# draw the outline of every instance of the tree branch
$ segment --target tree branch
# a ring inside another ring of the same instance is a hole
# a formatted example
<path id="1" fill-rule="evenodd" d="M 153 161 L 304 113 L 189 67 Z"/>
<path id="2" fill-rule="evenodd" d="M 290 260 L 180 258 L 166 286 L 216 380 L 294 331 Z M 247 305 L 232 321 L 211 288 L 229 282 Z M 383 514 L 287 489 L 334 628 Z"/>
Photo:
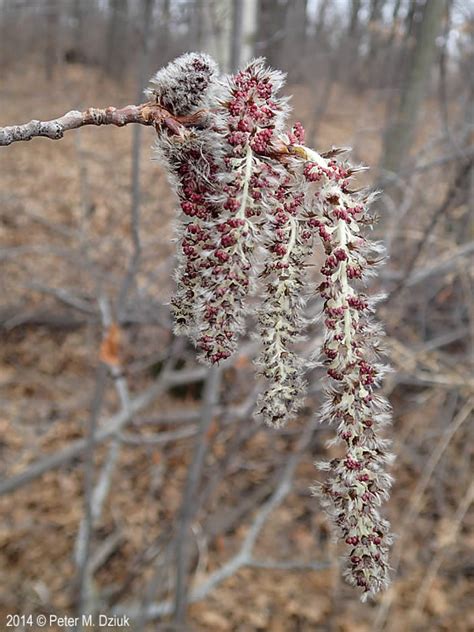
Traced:
<path id="1" fill-rule="evenodd" d="M 282 470 L 281 477 L 272 495 L 259 509 L 256 514 L 253 522 L 249 528 L 238 552 L 218 569 L 208 575 L 206 579 L 189 593 L 188 603 L 194 603 L 203 599 L 221 583 L 235 574 L 243 567 L 252 566 L 258 568 L 279 568 L 283 570 L 311 570 L 318 571 L 327 568 L 331 565 L 327 562 L 308 561 L 264 560 L 255 559 L 253 554 L 256 542 L 272 512 L 280 506 L 290 492 L 294 475 L 302 455 L 310 442 L 315 428 L 315 423 L 313 422 L 306 426 L 295 450 Z M 147 621 L 171 614 L 175 606 L 174 600 L 167 600 L 159 603 L 150 604 L 143 614 L 134 604 L 118 605 L 112 612 L 117 615 L 126 614 L 134 618 L 142 614 Z"/>
<path id="2" fill-rule="evenodd" d="M 148 102 L 140 105 L 128 105 L 120 109 L 111 106 L 104 108 L 89 108 L 83 112 L 72 110 L 60 117 L 47 121 L 32 120 L 28 123 L 0 128 L 0 146 L 6 146 L 18 141 L 28 141 L 35 137 L 45 137 L 55 141 L 61 139 L 66 131 L 77 129 L 87 125 L 112 125 L 120 127 L 133 123 L 149 126 L 167 126 L 169 130 L 176 134 L 180 134 L 187 125 L 197 124 L 202 117 L 202 112 L 198 112 L 190 116 L 176 117 L 160 105 L 153 102 Z"/>
<path id="3" fill-rule="evenodd" d="M 192 463 L 189 468 L 186 485 L 184 490 L 176 542 L 176 565 L 177 569 L 175 603 L 175 621 L 182 624 L 185 619 L 188 594 L 188 568 L 189 564 L 188 541 L 188 531 L 196 509 L 196 497 L 206 454 L 209 443 L 209 430 L 214 414 L 215 407 L 218 402 L 222 371 L 217 367 L 212 367 L 207 376 L 198 436 L 195 446 Z"/>
<path id="4" fill-rule="evenodd" d="M 95 445 L 101 443 L 124 429 L 133 415 L 150 405 L 160 395 L 172 386 L 182 385 L 202 380 L 206 374 L 206 368 L 200 367 L 195 369 L 176 371 L 170 371 L 166 374 L 162 374 L 155 384 L 151 386 L 141 395 L 132 400 L 128 411 L 122 410 L 106 420 L 98 430 L 95 436 Z M 87 446 L 87 439 L 79 439 L 70 443 L 67 447 L 34 462 L 27 468 L 19 473 L 0 481 L 0 496 L 11 492 L 27 484 L 48 471 L 62 466 L 81 456 Z"/>

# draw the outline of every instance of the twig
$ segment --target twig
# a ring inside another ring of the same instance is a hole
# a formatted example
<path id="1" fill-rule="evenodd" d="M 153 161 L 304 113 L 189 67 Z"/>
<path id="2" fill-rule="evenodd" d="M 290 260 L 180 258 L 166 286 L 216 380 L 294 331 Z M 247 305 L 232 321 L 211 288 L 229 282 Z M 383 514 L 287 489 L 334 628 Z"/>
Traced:
<path id="1" fill-rule="evenodd" d="M 206 368 L 198 368 L 185 371 L 176 371 L 164 372 L 155 384 L 148 389 L 141 395 L 131 400 L 129 411 L 121 411 L 103 422 L 103 427 L 97 430 L 94 443 L 98 445 L 123 429 L 134 415 L 148 406 L 161 394 L 171 387 L 201 381 L 206 375 Z M 83 453 L 87 445 L 87 439 L 80 439 L 73 442 L 67 447 L 33 463 L 30 467 L 20 473 L 0 482 L 0 496 L 11 492 L 25 485 L 49 471 L 72 461 Z"/>
<path id="2" fill-rule="evenodd" d="M 124 433 L 120 433 L 119 437 L 122 442 L 129 445 L 160 445 L 185 438 L 188 438 L 196 435 L 198 431 L 198 427 L 194 425 L 174 431 L 166 431 L 151 435 L 144 435 Z"/>
<path id="3" fill-rule="evenodd" d="M 463 520 L 466 514 L 474 500 L 474 484 L 472 481 L 463 497 L 453 518 L 448 537 L 432 560 L 428 568 L 425 572 L 423 580 L 418 590 L 415 602 L 411 612 L 411 618 L 414 618 L 419 611 L 423 608 L 430 588 L 450 547 L 455 541 Z"/>
<path id="4" fill-rule="evenodd" d="M 181 126 L 190 122 L 195 123 L 200 117 L 174 117 L 163 107 L 153 102 L 149 102 L 139 105 L 128 105 L 119 109 L 112 106 L 104 108 L 89 108 L 83 112 L 72 110 L 60 117 L 47 121 L 32 120 L 25 124 L 9 126 L 0 128 L 0 146 L 7 146 L 14 142 L 21 141 L 28 141 L 36 137 L 45 137 L 55 141 L 62 138 L 65 132 L 89 125 L 99 126 L 106 125 L 112 125 L 120 127 L 133 123 L 149 126 L 158 126 L 163 124 L 171 126 L 172 130 L 179 130 Z"/>
<path id="5" fill-rule="evenodd" d="M 176 565 L 177 570 L 175 604 L 175 622 L 184 623 L 187 601 L 187 589 L 189 559 L 188 548 L 188 534 L 190 525 L 196 509 L 195 499 L 209 442 L 208 431 L 214 415 L 214 409 L 218 399 L 221 380 L 221 369 L 217 367 L 211 367 L 206 382 L 200 426 L 192 462 L 189 469 L 183 497 L 176 541 L 176 554 L 177 558 Z"/>
<path id="6" fill-rule="evenodd" d="M 140 237 L 140 210 L 141 200 L 140 169 L 141 147 L 140 143 L 141 137 L 141 126 L 136 126 L 133 131 L 132 150 L 132 158 L 131 215 L 131 229 L 133 249 L 128 268 L 119 295 L 117 303 L 117 312 L 119 319 L 125 306 L 127 297 L 139 268 L 142 251 Z M 138 76 L 138 94 L 136 98 L 140 99 L 146 78 L 148 64 L 152 18 L 153 0 L 146 0 L 143 6 L 143 19 L 141 39 L 142 47 Z"/>
<path id="7" fill-rule="evenodd" d="M 90 589 L 88 564 L 93 523 L 93 492 L 94 458 L 97 428 L 97 421 L 103 399 L 107 375 L 105 365 L 100 365 L 97 371 L 96 387 L 92 407 L 88 436 L 86 440 L 86 455 L 84 479 L 84 517 L 81 524 L 76 541 L 75 552 L 76 563 L 78 568 L 78 581 L 79 593 L 78 608 L 80 616 L 87 611 L 87 605 L 89 601 Z"/>
<path id="8" fill-rule="evenodd" d="M 410 502 L 408 509 L 404 516 L 400 530 L 400 536 L 398 540 L 392 556 L 392 565 L 394 574 L 398 571 L 403 551 L 402 545 L 409 526 L 413 524 L 417 515 L 421 501 L 427 488 L 436 467 L 455 434 L 464 422 L 469 418 L 473 408 L 474 403 L 474 399 L 471 397 L 457 415 L 439 441 L 434 451 L 432 452 L 424 469 L 422 477 L 418 483 L 412 496 Z M 383 629 L 395 595 L 392 590 L 385 594 L 384 598 L 380 604 L 375 620 L 373 630 L 377 632 Z"/>
<path id="9" fill-rule="evenodd" d="M 113 125 L 121 127 L 131 123 L 154 127 L 157 132 L 162 128 L 166 128 L 169 134 L 183 137 L 187 127 L 209 126 L 208 110 L 199 110 L 189 115 L 179 116 L 174 115 L 158 103 L 150 101 L 139 105 L 129 105 L 119 109 L 112 106 L 104 108 L 89 108 L 83 112 L 73 110 L 58 118 L 47 121 L 32 120 L 28 123 L 4 127 L 0 127 L 0 146 L 7 146 L 14 142 L 31 140 L 36 137 L 44 137 L 54 140 L 60 140 L 66 131 L 77 129 L 87 125 L 101 126 L 106 125 Z M 292 146 L 280 139 L 270 151 L 256 152 L 277 159 L 285 159 L 290 154 L 306 161 L 308 157 L 292 150 Z"/>
<path id="10" fill-rule="evenodd" d="M 440 219 L 452 208 L 460 203 L 460 193 L 474 165 L 474 157 L 471 157 L 461 165 L 455 178 L 453 184 L 449 188 L 441 205 L 434 212 L 429 223 L 424 232 L 423 236 L 409 261 L 403 274 L 403 278 L 390 294 L 390 301 L 400 293 L 408 284 L 413 271 L 421 255 L 425 243 L 436 227 Z"/>
<path id="11" fill-rule="evenodd" d="M 246 566 L 254 566 L 265 565 L 265 560 L 260 561 L 253 558 L 253 552 L 256 542 L 270 515 L 283 501 L 291 490 L 291 483 L 297 466 L 302 454 L 310 442 L 316 425 L 312 423 L 307 426 L 302 434 L 295 451 L 288 460 L 276 489 L 268 500 L 258 511 L 252 524 L 247 532 L 239 552 L 221 567 L 209 575 L 207 579 L 190 592 L 188 603 L 192 603 L 202 600 L 215 588 L 224 581 Z M 145 613 L 146 619 L 150 620 L 171 614 L 175 607 L 173 601 L 169 600 L 150 605 Z M 134 618 L 139 614 L 139 609 L 124 605 L 115 607 L 114 614 L 126 614 Z M 303 563 L 308 566 L 308 570 L 321 570 L 329 567 L 328 562 Z M 271 565 L 286 567 L 286 562 L 271 561 Z M 303 570 L 303 564 L 294 563 L 299 570 Z"/>

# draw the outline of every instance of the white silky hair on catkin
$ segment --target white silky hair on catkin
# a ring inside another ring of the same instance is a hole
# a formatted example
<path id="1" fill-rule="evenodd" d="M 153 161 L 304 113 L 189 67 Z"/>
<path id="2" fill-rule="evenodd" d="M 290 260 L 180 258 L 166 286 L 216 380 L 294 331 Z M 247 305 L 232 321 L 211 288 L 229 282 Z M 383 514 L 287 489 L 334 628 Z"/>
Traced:
<path id="1" fill-rule="evenodd" d="M 176 116 L 188 115 L 202 107 L 209 105 L 210 88 L 212 84 L 217 82 L 219 71 L 217 63 L 208 55 L 204 53 L 185 53 L 157 72 L 150 80 L 149 85 L 145 92 L 146 97 L 151 100 L 155 99 L 160 104 Z"/>

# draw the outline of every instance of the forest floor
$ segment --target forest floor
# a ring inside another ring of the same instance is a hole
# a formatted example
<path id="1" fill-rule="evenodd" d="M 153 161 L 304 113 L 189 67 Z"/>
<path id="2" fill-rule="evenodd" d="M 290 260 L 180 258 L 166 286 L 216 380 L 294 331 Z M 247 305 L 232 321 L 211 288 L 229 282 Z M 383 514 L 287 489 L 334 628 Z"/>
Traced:
<path id="1" fill-rule="evenodd" d="M 0 382 L 3 403 L 0 415 L 2 477 L 17 474 L 42 454 L 51 453 L 84 434 L 94 388 L 101 332 L 85 309 L 73 311 L 66 305 L 73 293 L 87 299 L 99 286 L 113 295 L 130 256 L 129 224 L 132 129 L 105 128 L 70 133 L 60 142 L 38 139 L 0 150 L 0 243 L 2 248 Z M 474 629 L 471 584 L 474 568 L 474 530 L 468 531 L 470 517 L 458 514 L 470 480 L 472 426 L 461 417 L 467 390 L 465 348 L 460 342 L 433 350 L 420 335 L 419 320 L 411 320 L 407 297 L 380 314 L 387 324 L 395 372 L 386 386 L 394 411 L 395 484 L 387 512 L 398 538 L 399 563 L 396 580 L 384 603 L 390 605 L 385 629 L 462 632 Z M 323 570 L 242 569 L 190 609 L 190 629 L 215 632 L 265 630 L 272 632 L 313 631 L 363 632 L 377 629 L 374 624 L 382 599 L 365 604 L 341 581 L 337 550 L 329 536 L 326 520 L 309 490 L 317 475 L 313 462 L 327 452 L 324 446 L 332 431 L 321 430 L 319 439 L 299 465 L 291 494 L 272 515 L 258 543 L 259 556 L 331 563 Z M 0 621 L 7 613 L 72 612 L 75 574 L 73 551 L 79 521 L 83 514 L 83 471 L 73 464 L 50 472 L 0 500 Z M 154 567 L 140 559 L 140 553 L 170 529 L 181 499 L 193 439 L 184 439 L 167 451 L 156 445 L 124 446 L 111 497 L 107 503 L 97 537 L 103 540 L 118 532 L 117 546 L 95 575 L 98 588 L 120 586 L 135 565 L 142 564 L 140 577 L 132 576 L 126 598 L 137 600 Z M 133 102 L 136 89 L 130 84 L 120 87 L 104 80 L 97 71 L 66 65 L 59 78 L 49 86 L 30 68 L 27 76 L 4 76 L 0 90 L 0 125 L 56 116 L 70 109 Z M 173 199 L 160 166 L 149 160 L 152 131 L 143 129 L 141 162 L 143 262 L 137 285 L 161 303 L 170 293 L 173 216 Z M 384 119 L 380 99 L 350 95 L 337 88 L 318 134 L 320 147 L 353 144 L 360 159 L 377 165 Z M 202 522 L 212 524 L 271 479 L 274 462 L 267 455 L 284 459 L 292 444 L 292 437 L 277 437 L 262 429 L 253 435 L 238 458 L 244 463 L 219 484 Z M 150 363 L 149 372 L 130 371 L 130 388 L 137 393 L 150 383 L 162 360 L 156 350 L 169 341 L 169 332 L 157 322 L 126 330 L 121 351 L 128 368 Z M 237 550 L 252 517 L 244 515 L 236 525 L 202 544 L 196 579 L 214 569 Z M 430 298 L 426 338 L 439 336 L 434 323 L 449 330 L 454 305 L 463 291 L 454 274 Z M 166 394 L 146 410 L 146 417 L 199 406 L 199 391 L 187 389 L 177 394 Z M 235 401 L 242 401 L 251 383 L 252 369 L 243 357 L 237 378 L 234 369 L 224 377 Z M 313 116 L 309 88 L 296 87 L 292 104 L 304 124 Z M 429 182 L 427 209 L 438 206 L 445 183 Z M 110 391 L 103 412 L 113 414 L 118 401 Z M 223 446 L 217 441 L 209 454 L 210 465 L 222 455 Z M 451 245 L 451 233 L 438 235 L 437 248 Z M 446 446 L 442 445 L 453 424 L 460 424 Z M 414 234 L 426 219 L 422 215 L 410 228 Z M 432 463 L 432 472 L 421 491 L 419 487 Z M 309 421 L 310 409 L 294 427 Z M 166 630 L 165 624 L 153 624 L 148 629 Z M 404 260 L 400 250 L 393 259 Z"/>

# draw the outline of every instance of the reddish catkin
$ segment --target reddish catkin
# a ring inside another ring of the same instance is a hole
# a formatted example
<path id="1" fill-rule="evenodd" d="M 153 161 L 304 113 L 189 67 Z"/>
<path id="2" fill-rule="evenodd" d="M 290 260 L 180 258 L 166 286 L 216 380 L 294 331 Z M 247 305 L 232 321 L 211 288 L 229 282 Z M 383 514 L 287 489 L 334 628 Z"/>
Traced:
<path id="1" fill-rule="evenodd" d="M 278 98 L 277 94 L 282 84 L 282 74 L 265 68 L 263 60 L 257 59 L 225 82 L 219 105 L 215 112 L 217 128 L 222 131 L 222 147 L 223 167 L 216 175 L 219 182 L 218 191 L 211 200 L 220 207 L 219 218 L 211 228 L 219 237 L 209 257 L 211 264 L 209 282 L 203 294 L 199 310 L 202 314 L 196 345 L 203 353 L 205 359 L 213 363 L 226 359 L 233 353 L 236 347 L 238 334 L 243 331 L 246 308 L 245 301 L 252 287 L 254 250 L 258 242 L 263 210 L 266 205 L 272 178 L 268 164 L 261 155 L 271 153 L 278 130 L 282 130 L 287 108 L 286 101 Z"/>
<path id="2" fill-rule="evenodd" d="M 305 397 L 305 370 L 316 365 L 297 351 L 306 327 L 305 306 L 310 288 L 305 274 L 316 243 L 322 244 L 324 259 L 317 293 L 323 302 L 324 341 L 322 353 L 328 379 L 321 420 L 335 425 L 338 456 L 320 465 L 328 477 L 316 490 L 347 550 L 346 579 L 362 591 L 363 600 L 384 588 L 388 582 L 388 551 L 391 541 L 388 522 L 380 515 L 379 506 L 387 499 L 392 479 L 384 470 L 392 458 L 380 431 L 390 420 L 390 406 L 377 391 L 386 368 L 379 359 L 383 329 L 371 319 L 376 300 L 365 293 L 364 285 L 380 260 L 381 248 L 365 236 L 372 222 L 368 209 L 373 196 L 350 192 L 349 181 L 358 169 L 339 159 L 342 149 L 321 155 L 304 146 L 304 130 L 300 123 L 285 133 L 284 126 L 288 111 L 287 101 L 279 96 L 284 76 L 266 67 L 262 59 L 253 61 L 232 77 L 220 78 L 215 63 L 206 55 L 191 53 L 177 59 L 153 78 L 148 95 L 177 115 L 191 115 L 200 111 L 199 122 L 177 131 L 171 126 L 158 131 L 157 154 L 166 167 L 179 200 L 177 287 L 171 302 L 176 333 L 185 333 L 193 340 L 203 361 L 213 364 L 226 360 L 236 349 L 238 335 L 244 331 L 248 297 L 256 280 L 260 300 L 255 314 L 260 351 L 255 364 L 266 385 L 257 403 L 256 416 L 269 425 L 281 426 L 295 416 Z"/>
<path id="3" fill-rule="evenodd" d="M 170 304 L 177 334 L 186 334 L 198 348 L 200 360 L 213 365 L 227 360 L 235 350 L 247 320 L 256 319 L 255 336 L 260 345 L 255 364 L 264 385 L 256 407 L 256 417 L 277 428 L 294 418 L 305 399 L 305 371 L 318 363 L 298 348 L 307 328 L 306 301 L 311 292 L 321 306 L 324 337 L 320 362 L 326 370 L 324 401 L 319 419 L 335 426 L 334 457 L 318 465 L 326 477 L 315 489 L 346 549 L 345 575 L 349 583 L 361 589 L 363 601 L 386 587 L 389 581 L 388 551 L 392 540 L 389 523 L 381 516 L 380 507 L 388 498 L 392 477 L 385 471 L 393 458 L 382 430 L 390 421 L 390 406 L 379 391 L 387 367 L 380 361 L 384 331 L 373 319 L 377 299 L 367 293 L 367 283 L 382 259 L 383 247 L 367 238 L 373 221 L 368 209 L 375 195 L 350 190 L 350 179 L 359 170 L 340 158 L 347 151 L 334 149 L 322 155 L 304 145 L 304 128 L 298 123 L 285 132 L 288 104 L 279 94 L 284 80 L 282 73 L 267 68 L 263 59 L 255 59 L 234 75 L 222 77 L 214 60 L 204 53 L 186 53 L 155 74 L 146 92 L 149 101 L 138 106 L 73 111 L 57 119 L 0 129 L 0 145 L 37 136 L 59 139 L 66 130 L 88 125 L 140 123 L 156 127 L 156 156 L 165 170 L 178 199 L 176 289 Z M 316 290 L 307 275 L 315 245 L 320 247 L 323 260 Z M 119 361 L 109 352 L 109 365 Z"/>
<path id="4" fill-rule="evenodd" d="M 206 271 L 209 266 L 208 253 L 214 246 L 214 233 L 212 226 L 218 218 L 220 209 L 211 199 L 217 188 L 216 173 L 224 167 L 220 163 L 220 134 L 212 129 L 212 119 L 210 115 L 207 126 L 191 127 L 176 135 L 172 128 L 165 127 L 159 131 L 155 148 L 155 157 L 166 169 L 169 180 L 178 198 L 181 212 L 177 224 L 177 244 L 176 291 L 171 300 L 171 308 L 175 323 L 175 334 L 185 334 L 195 341 L 197 324 L 201 316 L 196 309 L 206 285 Z M 213 91 L 218 79 L 217 65 L 209 56 L 199 53 L 188 53 L 173 61 L 153 76 L 146 92 L 147 96 L 170 109 L 174 114 L 186 115 L 204 107 L 210 107 Z"/>
<path id="5" fill-rule="evenodd" d="M 305 262 L 312 252 L 313 234 L 309 229 L 303 212 L 305 205 L 305 186 L 294 176 L 299 162 L 289 158 L 285 164 L 273 169 L 275 183 L 272 189 L 272 196 L 268 201 L 263 232 L 265 252 L 264 266 L 261 275 L 263 282 L 263 292 L 261 305 L 257 312 L 258 331 L 262 349 L 256 361 L 260 374 L 266 378 L 266 386 L 257 403 L 256 415 L 268 424 L 278 427 L 292 419 L 304 401 L 306 386 L 304 375 L 309 363 L 305 362 L 295 349 L 295 344 L 304 339 L 303 332 L 305 328 L 304 308 L 306 295 Z M 299 123 L 289 134 L 280 138 L 286 142 L 303 140 L 304 131 Z"/>
<path id="6" fill-rule="evenodd" d="M 319 465 L 328 472 L 328 479 L 316 489 L 338 532 L 348 548 L 348 562 L 345 575 L 350 583 L 361 588 L 364 599 L 384 588 L 388 582 L 388 548 L 392 540 L 388 522 L 379 514 L 379 506 L 388 496 L 392 478 L 383 470 L 392 459 L 387 441 L 380 436 L 380 429 L 390 421 L 389 403 L 376 391 L 386 368 L 379 360 L 380 344 L 383 331 L 371 318 L 375 302 L 364 293 L 360 282 L 357 289 L 351 283 L 372 276 L 375 261 L 380 261 L 380 246 L 364 237 L 361 228 L 372 222 L 367 211 L 371 198 L 362 194 L 352 194 L 349 189 L 349 178 L 357 170 L 335 159 L 327 160 L 309 150 L 303 175 L 311 183 L 310 200 L 313 217 L 310 222 L 322 240 L 326 256 L 321 271 L 323 278 L 318 290 L 324 302 L 325 341 L 322 350 L 329 380 L 321 419 L 337 425 L 337 438 L 333 443 L 342 445 L 342 455 Z"/>

